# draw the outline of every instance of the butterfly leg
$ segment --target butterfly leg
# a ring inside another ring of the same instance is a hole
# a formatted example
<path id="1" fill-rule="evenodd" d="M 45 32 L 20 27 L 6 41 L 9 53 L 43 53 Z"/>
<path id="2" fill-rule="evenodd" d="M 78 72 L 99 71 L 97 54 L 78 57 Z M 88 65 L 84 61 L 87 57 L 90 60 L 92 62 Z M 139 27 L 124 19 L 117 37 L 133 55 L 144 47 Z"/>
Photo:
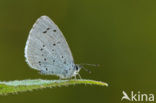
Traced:
<path id="1" fill-rule="evenodd" d="M 82 79 L 80 74 L 77 74 L 80 80 L 81 79 Z"/>
<path id="2" fill-rule="evenodd" d="M 74 77 L 75 80 L 77 80 L 76 75 Z"/>

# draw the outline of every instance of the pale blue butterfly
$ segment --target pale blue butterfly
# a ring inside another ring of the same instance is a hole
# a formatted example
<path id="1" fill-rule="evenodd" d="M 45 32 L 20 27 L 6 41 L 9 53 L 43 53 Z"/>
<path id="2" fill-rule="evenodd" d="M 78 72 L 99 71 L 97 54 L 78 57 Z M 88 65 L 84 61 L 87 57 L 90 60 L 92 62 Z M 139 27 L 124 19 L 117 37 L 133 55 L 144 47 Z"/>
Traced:
<path id="1" fill-rule="evenodd" d="M 25 54 L 26 60 L 30 67 L 31 67 L 34 69 L 39 70 L 41 74 L 50 75 L 55 75 L 60 77 L 61 78 L 70 78 L 77 75 L 79 72 L 81 67 L 80 66 L 80 65 L 75 64 L 74 61 L 71 51 L 62 33 L 55 23 L 48 17 L 46 16 L 41 16 L 35 23 L 32 28 L 29 34 L 28 39 L 26 43 L 25 50 Z"/>

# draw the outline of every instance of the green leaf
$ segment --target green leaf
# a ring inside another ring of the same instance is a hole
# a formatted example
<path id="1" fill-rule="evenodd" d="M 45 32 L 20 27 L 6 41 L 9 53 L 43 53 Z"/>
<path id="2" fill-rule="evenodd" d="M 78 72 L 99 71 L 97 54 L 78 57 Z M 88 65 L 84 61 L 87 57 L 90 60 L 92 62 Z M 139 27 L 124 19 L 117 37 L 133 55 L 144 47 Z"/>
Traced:
<path id="1" fill-rule="evenodd" d="M 19 80 L 4 82 L 0 82 L 0 95 L 6 95 L 10 93 L 15 93 L 27 91 L 31 91 L 35 89 L 40 89 L 50 87 L 58 87 L 71 85 L 80 84 L 86 84 L 95 85 L 104 86 L 108 86 L 108 84 L 103 82 L 92 80 L 79 79 L 65 80 L 46 80 L 37 79 L 33 80 Z"/>

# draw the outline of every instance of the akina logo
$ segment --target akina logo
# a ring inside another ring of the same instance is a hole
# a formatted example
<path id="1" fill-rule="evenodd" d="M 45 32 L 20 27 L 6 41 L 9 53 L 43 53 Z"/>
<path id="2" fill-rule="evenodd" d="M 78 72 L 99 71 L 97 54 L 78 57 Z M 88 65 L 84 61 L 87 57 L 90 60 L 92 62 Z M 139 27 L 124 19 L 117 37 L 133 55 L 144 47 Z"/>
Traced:
<path id="1" fill-rule="evenodd" d="M 153 93 L 148 94 L 144 93 L 139 92 L 141 91 L 136 92 L 132 91 L 128 94 L 124 91 L 122 91 L 122 96 L 121 101 L 127 101 L 125 100 L 130 101 L 137 101 L 135 102 L 139 101 L 138 102 L 142 101 L 145 102 L 153 102 L 155 100 L 154 95 Z"/>

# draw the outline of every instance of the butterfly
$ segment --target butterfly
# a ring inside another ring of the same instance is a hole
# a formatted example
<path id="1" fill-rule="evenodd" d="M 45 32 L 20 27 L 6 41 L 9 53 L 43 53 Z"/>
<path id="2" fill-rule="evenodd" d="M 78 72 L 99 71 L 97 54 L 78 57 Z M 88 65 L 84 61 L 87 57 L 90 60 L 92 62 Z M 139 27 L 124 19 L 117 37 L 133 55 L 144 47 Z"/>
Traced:
<path id="1" fill-rule="evenodd" d="M 54 75 L 58 76 L 63 79 L 71 78 L 76 76 L 79 72 L 81 68 L 81 66 L 77 64 L 74 63 L 74 60 L 71 51 L 65 38 L 60 30 L 56 24 L 47 16 L 41 16 L 41 17 L 37 19 L 37 20 L 30 31 L 26 44 L 25 49 L 25 55 L 26 61 L 30 67 L 39 71 L 40 71 L 41 74 L 50 75 Z"/>

